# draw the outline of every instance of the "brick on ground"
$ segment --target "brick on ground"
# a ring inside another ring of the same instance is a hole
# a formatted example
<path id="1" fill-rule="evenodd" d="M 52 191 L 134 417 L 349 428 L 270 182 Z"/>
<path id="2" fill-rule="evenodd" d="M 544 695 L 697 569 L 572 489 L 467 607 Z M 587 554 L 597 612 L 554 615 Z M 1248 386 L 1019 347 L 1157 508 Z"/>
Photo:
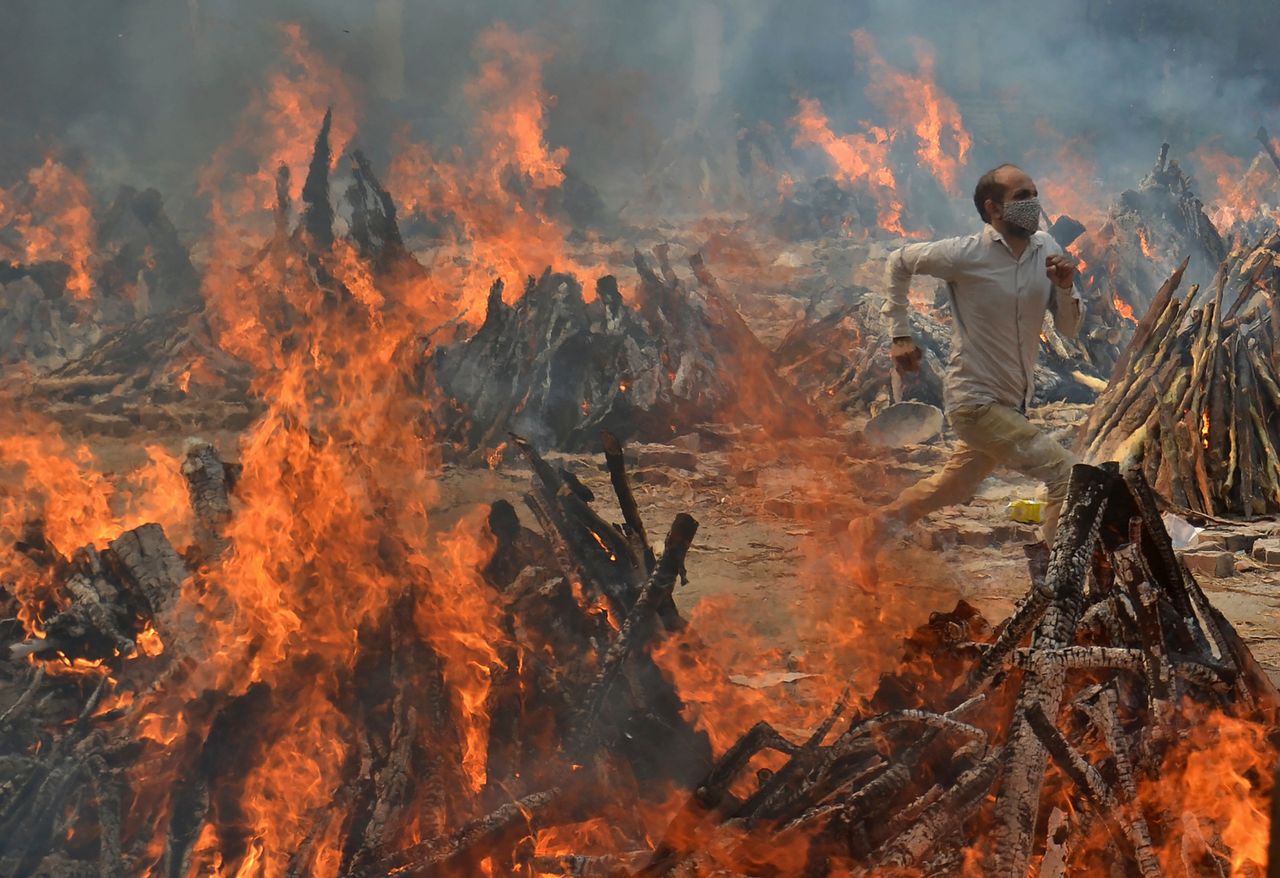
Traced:
<path id="1" fill-rule="evenodd" d="M 1229 577 L 1235 575 L 1235 559 L 1233 553 L 1224 551 L 1196 551 L 1181 553 L 1182 560 L 1193 573 L 1216 578 Z"/>

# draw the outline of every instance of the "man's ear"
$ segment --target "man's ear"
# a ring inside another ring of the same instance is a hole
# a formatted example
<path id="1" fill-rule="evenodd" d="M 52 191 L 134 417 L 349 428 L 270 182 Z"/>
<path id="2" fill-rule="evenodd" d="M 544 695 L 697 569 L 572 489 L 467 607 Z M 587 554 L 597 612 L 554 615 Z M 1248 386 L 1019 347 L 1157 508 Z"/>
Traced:
<path id="1" fill-rule="evenodd" d="M 1002 208 L 999 202 L 997 202 L 991 199 L 987 199 L 984 204 L 988 216 L 992 219 L 999 219 L 1002 215 Z"/>

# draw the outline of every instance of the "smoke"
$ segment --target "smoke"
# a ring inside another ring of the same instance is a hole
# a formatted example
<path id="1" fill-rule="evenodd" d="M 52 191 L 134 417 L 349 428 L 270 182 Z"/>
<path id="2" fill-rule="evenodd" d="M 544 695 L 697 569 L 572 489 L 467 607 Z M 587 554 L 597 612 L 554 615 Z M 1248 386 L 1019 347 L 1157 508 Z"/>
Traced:
<path id="1" fill-rule="evenodd" d="M 842 3 L 768 0 L 574 0 L 450 2 L 299 0 L 120 0 L 88 4 L 74 0 L 7 5 L 5 50 L 0 53 L 0 186 L 12 181 L 53 149 L 82 165 L 94 187 L 157 186 L 186 230 L 198 225 L 204 209 L 195 192 L 196 171 L 234 129 L 238 115 L 281 57 L 280 25 L 298 22 L 311 45 L 351 79 L 362 111 L 358 141 L 376 161 L 386 162 L 392 132 L 401 126 L 441 147 L 464 142 L 469 114 L 462 85 L 475 73 L 475 38 L 499 20 L 539 41 L 548 54 L 543 78 L 557 102 L 548 112 L 548 142 L 569 148 L 569 166 L 618 207 L 689 151 L 731 167 L 742 130 L 771 130 L 804 175 L 826 173 L 821 156 L 792 147 L 788 123 L 801 96 L 819 100 L 839 131 L 878 119 L 855 60 L 852 31 L 866 28 L 891 65 L 913 71 L 921 45 L 934 51 L 939 86 L 956 101 L 975 142 L 959 186 L 964 190 L 984 168 L 1005 160 L 1025 163 L 1034 174 L 1051 174 L 1058 140 L 1086 143 L 1101 181 L 1113 190 L 1133 183 L 1165 139 L 1183 156 L 1205 142 L 1246 158 L 1256 153 L 1253 130 L 1277 119 L 1280 62 L 1266 39 L 1280 27 L 1280 8 L 1273 4 L 1065 0 L 1061 3 L 889 0 Z"/>

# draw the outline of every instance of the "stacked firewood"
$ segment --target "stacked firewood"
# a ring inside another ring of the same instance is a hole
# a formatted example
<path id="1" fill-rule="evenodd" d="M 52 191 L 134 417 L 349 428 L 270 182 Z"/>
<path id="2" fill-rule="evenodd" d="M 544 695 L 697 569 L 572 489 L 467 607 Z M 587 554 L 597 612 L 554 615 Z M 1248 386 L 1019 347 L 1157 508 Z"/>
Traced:
<path id="1" fill-rule="evenodd" d="M 513 430 L 530 436 L 544 446 L 567 450 L 589 449 L 602 429 L 628 440 L 663 441 L 704 424 L 733 419 L 766 426 L 779 435 L 802 435 L 812 432 L 819 418 L 798 392 L 774 372 L 768 351 L 738 314 L 698 253 L 688 256 L 692 280 L 677 276 L 665 245 L 658 246 L 652 260 L 636 251 L 633 259 L 639 280 L 631 303 L 625 299 L 614 275 L 600 277 L 588 302 L 576 277 L 547 269 L 539 278 L 530 277 L 520 298 L 506 304 L 501 281 L 492 287 L 484 322 L 470 337 L 433 348 L 421 367 L 449 398 L 439 409 L 444 436 L 459 448 L 490 453 Z"/>
<path id="2" fill-rule="evenodd" d="M 1280 340 L 1280 282 L 1275 255 L 1280 233 L 1274 233 L 1257 247 L 1236 249 L 1221 265 L 1210 291 L 1193 287 L 1183 299 L 1175 296 L 1186 262 L 1163 284 L 1114 370 L 1108 391 L 1099 399 L 1082 430 L 1079 449 L 1088 460 L 1134 460 L 1161 496 L 1179 507 L 1207 515 L 1252 516 L 1280 511 L 1280 374 L 1275 347 Z"/>

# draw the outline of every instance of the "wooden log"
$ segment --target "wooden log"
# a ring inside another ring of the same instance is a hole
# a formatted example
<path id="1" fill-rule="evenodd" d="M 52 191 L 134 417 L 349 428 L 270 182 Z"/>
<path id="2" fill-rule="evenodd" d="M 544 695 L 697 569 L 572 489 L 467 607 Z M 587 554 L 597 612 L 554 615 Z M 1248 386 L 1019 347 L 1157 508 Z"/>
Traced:
<path id="1" fill-rule="evenodd" d="M 1028 870 L 1034 842 L 1033 833 L 1048 754 L 1026 719 L 1027 710 L 1034 706 L 1056 714 L 1063 695 L 1065 671 L 1052 669 L 1042 677 L 1033 673 L 1025 676 L 1008 740 L 1009 752 L 1001 797 L 996 806 L 993 873 L 1004 878 L 1024 878 Z M 1052 649 L 1066 647 L 1073 637 L 1081 612 L 1084 578 L 1092 558 L 1116 476 L 1112 472 L 1082 464 L 1074 467 L 1045 582 L 1055 596 L 1038 627 L 1032 647 Z"/>
<path id="2" fill-rule="evenodd" d="M 1103 821 L 1116 841 L 1122 845 L 1126 855 L 1133 861 L 1143 878 L 1160 878 L 1163 874 L 1151 838 L 1150 831 L 1141 813 L 1123 807 L 1119 798 L 1097 770 L 1084 759 L 1066 740 L 1040 707 L 1036 704 L 1027 714 L 1029 724 L 1057 765 L 1077 786 L 1090 802 L 1096 817 Z"/>
<path id="3" fill-rule="evenodd" d="M 1237 434 L 1239 483 L 1239 509 L 1247 521 L 1255 515 L 1255 487 L 1257 480 L 1257 454 L 1251 412 L 1255 405 L 1256 390 L 1246 344 L 1242 344 L 1240 334 L 1232 336 L 1232 358 L 1235 383 L 1233 390 L 1234 409 L 1232 419 Z"/>
<path id="4" fill-rule="evenodd" d="M 918 863 L 944 839 L 955 831 L 981 803 L 1000 773 L 1005 755 L 1005 748 L 997 748 L 958 778 L 956 782 L 914 821 L 909 828 L 889 841 L 871 857 L 871 861 L 882 867 L 905 869 Z"/>
<path id="5" fill-rule="evenodd" d="M 1164 282 L 1154 296 L 1151 304 L 1135 328 L 1132 338 L 1117 360 L 1109 378 L 1109 383 L 1113 384 L 1127 373 L 1136 351 L 1140 356 L 1157 327 L 1171 307 L 1176 308 L 1173 295 L 1177 290 L 1189 264 L 1190 257 L 1186 257 Z M 1166 332 L 1176 328 L 1176 323 L 1170 323 L 1165 328 Z"/>
<path id="6" fill-rule="evenodd" d="M 645 565 L 646 572 L 651 573 L 654 567 L 655 559 L 630 483 L 626 469 L 624 452 L 622 444 L 612 432 L 603 431 L 601 437 L 611 482 L 626 524 L 638 542 Z"/>
<path id="7" fill-rule="evenodd" d="M 666 539 L 663 555 L 633 604 L 616 638 L 605 653 L 600 672 L 586 698 L 576 731 L 580 735 L 579 746 L 571 749 L 578 751 L 593 732 L 610 689 L 632 652 L 648 639 L 652 631 L 652 613 L 669 596 L 676 580 L 684 576 L 684 561 L 698 528 L 698 522 L 686 513 L 680 513 L 676 517 Z"/>

